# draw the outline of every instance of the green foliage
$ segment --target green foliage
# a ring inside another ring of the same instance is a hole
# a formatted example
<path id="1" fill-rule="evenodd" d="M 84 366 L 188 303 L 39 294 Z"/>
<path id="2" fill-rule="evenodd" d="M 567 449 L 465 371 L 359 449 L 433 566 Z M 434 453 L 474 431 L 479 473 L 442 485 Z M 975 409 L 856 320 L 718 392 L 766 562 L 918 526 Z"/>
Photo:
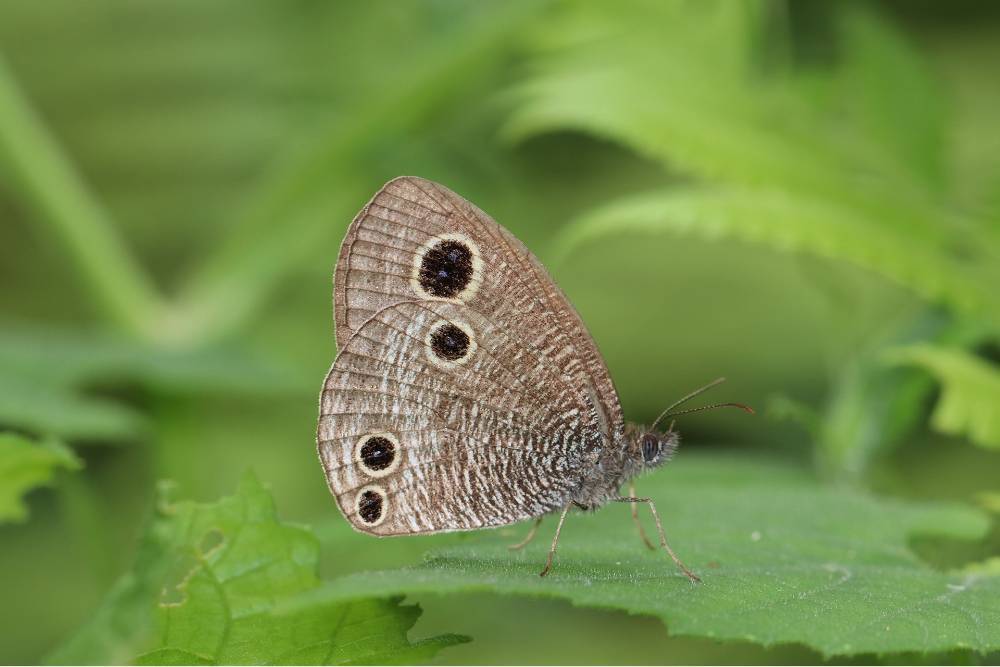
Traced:
<path id="1" fill-rule="evenodd" d="M 571 2 L 560 20 L 564 28 L 538 38 L 537 75 L 519 88 L 521 101 L 508 126 L 514 137 L 561 130 L 577 130 L 612 139 L 696 180 L 661 190 L 616 198 L 577 217 L 555 242 L 564 259 L 584 244 L 622 235 L 648 236 L 687 235 L 711 240 L 732 239 L 781 251 L 851 263 L 896 282 L 931 303 L 946 305 L 961 320 L 985 323 L 995 335 L 1000 329 L 1000 301 L 993 286 L 1000 282 L 1000 244 L 993 219 L 961 216 L 948 171 L 947 117 L 941 105 L 942 91 L 914 49 L 877 13 L 857 3 L 826 10 L 838 58 L 819 64 L 796 56 L 787 16 L 766 3 L 709 2 L 696 5 L 679 1 L 606 7 Z M 820 434 L 821 458 L 832 472 L 857 478 L 916 421 L 888 417 L 913 412 L 925 390 L 911 374 L 889 372 L 859 354 L 835 379 Z"/>
<path id="2" fill-rule="evenodd" d="M 302 386 L 302 380 L 287 369 L 235 351 L 218 348 L 191 351 L 167 349 L 114 336 L 62 332 L 50 330 L 20 331 L 0 332 L 0 424 L 40 434 L 90 442 L 104 443 L 135 439 L 143 433 L 146 421 L 135 407 L 107 395 L 108 390 L 126 387 L 140 387 L 163 394 L 193 394 L 220 393 L 243 395 L 275 395 Z"/>
<path id="3" fill-rule="evenodd" d="M 426 662 L 455 636 L 407 642 L 420 609 L 371 595 L 426 594 L 421 636 L 462 630 L 478 640 L 435 659 L 486 662 L 500 646 L 510 662 L 567 662 L 566 636 L 584 661 L 815 662 L 824 653 L 893 652 L 897 661 L 927 661 L 926 651 L 949 650 L 946 661 L 997 648 L 997 532 L 983 542 L 985 516 L 963 506 L 885 499 L 892 494 L 997 504 L 997 368 L 969 350 L 991 349 L 1000 328 L 1000 136 L 995 129 L 1000 97 L 1000 15 L 988 8 L 889 2 L 795 3 L 778 0 L 679 0 L 354 3 L 177 0 L 137 4 L 126 0 L 14 0 L 0 5 L 0 424 L 26 436 L 0 435 L 0 566 L 2 662 L 35 663 L 63 636 L 74 637 L 49 658 L 56 662 Z M 810 428 L 807 442 L 777 422 L 718 412 L 684 418 L 685 451 L 678 464 L 639 485 L 657 500 L 672 544 L 707 580 L 692 588 L 663 554 L 644 551 L 621 505 L 569 520 L 553 576 L 538 580 L 548 542 L 543 535 L 521 555 L 505 551 L 517 530 L 378 541 L 352 532 L 327 497 L 312 445 L 316 386 L 333 353 L 329 278 L 342 230 L 376 185 L 402 172 L 432 177 L 474 200 L 538 253 L 580 310 L 606 357 L 630 419 L 650 419 L 669 399 L 718 374 L 730 377 L 725 396 L 796 417 Z M 286 515 L 322 525 L 324 585 L 316 575 L 317 547 L 309 531 L 276 521 L 269 496 L 247 479 L 235 496 L 209 505 L 161 499 L 132 563 L 135 535 L 158 478 L 169 477 L 199 497 L 218 497 L 246 465 L 264 471 Z M 695 454 L 721 443 L 784 459 L 782 467 Z M 24 492 L 55 479 L 59 494 L 24 525 Z M 925 421 L 984 447 L 940 447 L 942 437 L 915 432 Z M 468 596 L 482 590 L 510 593 L 500 615 Z M 799 471 L 810 459 L 851 488 L 832 487 Z M 79 448 L 86 472 L 60 443 L 139 445 L 114 449 Z M 914 554 L 951 553 L 949 569 L 932 569 Z M 928 421 L 937 382 L 943 394 Z"/>
<path id="4" fill-rule="evenodd" d="M 777 51 L 789 50 L 787 31 L 763 22 L 763 4 L 701 3 L 699 20 L 692 20 L 688 3 L 635 4 L 650 16 L 623 41 L 615 16 L 634 29 L 634 14 L 582 4 L 566 22 L 571 38 L 561 38 L 539 57 L 541 74 L 522 88 L 523 102 L 509 125 L 515 136 L 561 129 L 578 129 L 614 139 L 643 154 L 698 177 L 707 185 L 624 198 L 585 215 L 569 226 L 558 244 L 568 253 L 580 241 L 633 229 L 739 239 L 786 251 L 799 251 L 854 263 L 887 276 L 927 298 L 1000 323 L 1000 301 L 982 280 L 985 275 L 1000 277 L 977 242 L 992 240 L 986 220 L 974 220 L 959 228 L 944 199 L 929 199 L 928 182 L 943 190 L 941 115 L 932 100 L 939 96 L 916 57 L 887 25 L 860 8 L 844 9 L 841 23 L 847 62 L 833 70 L 797 72 L 789 60 L 767 70 L 755 62 L 749 44 L 760 31 L 778 44 Z M 974 257 L 955 258 L 952 235 L 960 238 Z M 845 116 L 848 122 L 832 123 L 835 115 Z"/>
<path id="5" fill-rule="evenodd" d="M 0 523 L 24 521 L 27 517 L 28 511 L 22 497 L 33 488 L 50 484 L 58 469 L 73 470 L 79 469 L 81 463 L 66 447 L 55 441 L 50 440 L 35 442 L 11 433 L 0 432 Z"/>
<path id="6" fill-rule="evenodd" d="M 830 656 L 870 652 L 939 651 L 962 647 L 982 652 L 1000 650 L 1000 579 L 995 572 L 940 572 L 920 560 L 907 545 L 915 536 L 962 540 L 981 539 L 989 527 L 985 516 L 966 507 L 881 500 L 853 491 L 823 487 L 791 468 L 743 460 L 685 455 L 666 471 L 639 483 L 640 494 L 655 499 L 673 548 L 705 581 L 693 586 L 662 552 L 648 552 L 637 538 L 625 505 L 602 508 L 595 517 L 569 516 L 564 527 L 554 571 L 544 579 L 537 577 L 548 546 L 544 535 L 517 556 L 504 547 L 508 538 L 478 538 L 432 552 L 422 564 L 409 568 L 351 575 L 303 597 L 305 605 L 373 595 L 490 591 L 498 593 L 562 598 L 576 605 L 617 609 L 660 617 L 673 635 L 750 641 L 768 644 L 799 642 Z"/>
<path id="7" fill-rule="evenodd" d="M 348 602 L 319 602 L 289 611 L 278 610 L 283 602 L 319 586 L 316 572 L 318 544 L 309 530 L 278 521 L 271 496 L 252 475 L 246 475 L 235 495 L 210 504 L 169 501 L 162 492 L 156 514 L 145 535 L 132 571 L 119 581 L 93 619 L 50 659 L 57 663 L 119 663 L 133 660 L 141 664 L 353 664 L 425 662 L 443 647 L 465 640 L 455 636 L 441 636 L 412 643 L 405 636 L 420 615 L 417 606 L 401 606 L 398 600 L 361 599 Z"/>
<path id="8" fill-rule="evenodd" d="M 783 251 L 803 251 L 822 257 L 852 262 L 867 269 L 879 272 L 931 300 L 944 300 L 969 310 L 995 309 L 995 292 L 944 256 L 944 251 L 922 237 L 884 228 L 875 218 L 859 215 L 830 200 L 803 197 L 793 192 L 762 188 L 676 188 L 624 198 L 581 216 L 569 226 L 558 241 L 562 252 L 571 253 L 579 244 L 610 235 L 633 234 L 649 235 L 688 234 L 713 239 L 728 237 L 764 244 Z"/>
<path id="9" fill-rule="evenodd" d="M 929 345 L 915 345 L 890 351 L 887 356 L 889 360 L 899 364 L 915 365 L 925 369 L 942 385 L 942 395 L 933 412 L 932 420 L 933 426 L 944 433 L 966 436 L 973 442 L 989 449 L 1000 449 L 1000 368 L 961 350 Z"/>

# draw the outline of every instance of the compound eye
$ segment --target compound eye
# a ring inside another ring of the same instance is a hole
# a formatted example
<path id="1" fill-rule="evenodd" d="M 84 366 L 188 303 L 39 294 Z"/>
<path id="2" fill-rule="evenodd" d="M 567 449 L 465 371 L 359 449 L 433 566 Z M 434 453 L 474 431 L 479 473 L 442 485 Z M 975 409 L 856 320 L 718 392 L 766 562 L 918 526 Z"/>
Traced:
<path id="1" fill-rule="evenodd" d="M 652 462 L 659 455 L 659 440 L 654 434 L 647 434 L 643 436 L 642 447 L 643 458 L 646 463 Z"/>

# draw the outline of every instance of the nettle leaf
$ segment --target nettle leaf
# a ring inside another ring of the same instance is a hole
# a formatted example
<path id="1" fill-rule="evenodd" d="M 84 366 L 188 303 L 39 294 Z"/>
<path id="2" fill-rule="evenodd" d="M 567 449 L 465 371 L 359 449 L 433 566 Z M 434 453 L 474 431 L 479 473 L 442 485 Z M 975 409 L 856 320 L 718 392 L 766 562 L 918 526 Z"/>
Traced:
<path id="1" fill-rule="evenodd" d="M 998 367 L 961 350 L 926 344 L 903 347 L 892 351 L 886 355 L 890 361 L 901 364 L 915 365 L 926 369 L 941 383 L 942 395 L 933 413 L 932 422 L 936 429 L 952 435 L 965 435 L 973 442 L 986 448 L 1000 450 L 1000 371 Z"/>
<path id="2" fill-rule="evenodd" d="M 12 433 L 0 433 L 0 523 L 24 521 L 28 515 L 28 510 L 23 500 L 23 496 L 32 489 L 50 484 L 58 470 L 76 470 L 81 467 L 81 463 L 68 448 L 55 441 L 49 440 L 36 442 Z"/>
<path id="3" fill-rule="evenodd" d="M 693 586 L 662 552 L 649 552 L 639 541 L 625 505 L 608 506 L 593 516 L 570 515 L 564 527 L 554 571 L 544 579 L 538 576 L 548 548 L 548 530 L 518 555 L 505 548 L 519 535 L 486 534 L 430 553 L 423 564 L 408 568 L 350 575 L 303 597 L 303 603 L 338 602 L 371 595 L 440 594 L 471 591 L 561 598 L 580 606 L 617 609 L 661 618 L 672 635 L 748 641 L 769 645 L 796 642 L 830 655 L 971 649 L 984 652 L 1000 649 L 1000 576 L 981 570 L 943 573 L 922 562 L 908 546 L 913 537 L 968 540 L 984 538 L 990 525 L 985 513 L 960 505 L 915 503 L 876 498 L 854 490 L 822 485 L 795 469 L 746 460 L 685 454 L 667 469 L 639 482 L 639 494 L 655 499 L 673 548 L 705 581 Z"/>
<path id="4" fill-rule="evenodd" d="M 400 663 L 427 662 L 439 649 L 466 640 L 449 634 L 411 643 L 406 635 L 421 613 L 417 606 L 401 606 L 399 598 L 320 601 L 288 611 L 275 611 L 282 601 L 315 589 L 320 583 L 316 573 L 319 544 L 310 530 L 279 522 L 271 496 L 252 475 L 246 475 L 235 495 L 207 505 L 193 502 L 172 503 L 162 496 L 156 515 L 146 533 L 134 569 L 118 583 L 92 621 L 50 660 L 57 663 L 118 663 L 131 660 L 142 664 L 285 664 Z"/>
<path id="5" fill-rule="evenodd" d="M 790 52 L 787 32 L 767 26 L 768 13 L 760 3 L 631 3 L 624 9 L 573 3 L 540 38 L 534 77 L 518 88 L 519 101 L 507 128 L 515 138 L 553 131 L 581 131 L 617 142 L 707 185 L 698 192 L 685 185 L 676 193 L 655 193 L 612 203 L 571 224 L 560 244 L 568 252 L 573 238 L 628 229 L 631 215 L 641 216 L 633 225 L 712 238 L 736 238 L 783 251 L 802 251 L 863 266 L 902 284 L 925 298 L 1000 325 L 1000 301 L 987 286 L 997 277 L 989 248 L 994 245 L 986 220 L 956 221 L 943 190 L 942 116 L 922 102 L 934 87 L 917 56 L 890 26 L 862 8 L 845 9 L 837 23 L 847 57 L 824 68 L 804 69 L 786 59 L 771 69 L 759 63 L 760 41 L 775 45 L 776 52 Z M 900 81 L 892 92 L 875 93 L 885 80 Z"/>
<path id="6" fill-rule="evenodd" d="M 141 412 L 125 401 L 105 395 L 106 391 L 140 387 L 154 392 L 179 394 L 210 393 L 272 394 L 298 388 L 300 379 L 284 368 L 233 350 L 218 349 L 172 350 L 109 335 L 61 332 L 51 330 L 15 331 L 0 333 L 0 425 L 34 433 L 90 442 L 114 442 L 135 438 L 143 432 L 145 421 Z"/>
<path id="7" fill-rule="evenodd" d="M 678 187 L 672 189 L 621 198 L 579 217 L 567 226 L 555 243 L 564 259 L 580 245 L 609 235 L 636 234 L 688 234 L 708 239 L 731 238 L 768 246 L 778 251 L 803 253 L 849 262 L 882 275 L 932 301 L 947 302 L 967 312 L 992 312 L 1000 318 L 1000 306 L 994 294 L 957 262 L 946 259 L 935 245 L 918 235 L 902 236 L 851 210 L 846 210 L 835 201 L 820 199 L 788 191 L 757 188 Z"/>

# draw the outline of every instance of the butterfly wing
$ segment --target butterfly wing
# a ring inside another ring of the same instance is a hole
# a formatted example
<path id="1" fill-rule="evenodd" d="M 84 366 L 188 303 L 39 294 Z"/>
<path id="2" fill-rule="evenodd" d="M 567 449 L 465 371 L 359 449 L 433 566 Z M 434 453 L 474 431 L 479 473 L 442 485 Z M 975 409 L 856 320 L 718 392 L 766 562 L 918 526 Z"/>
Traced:
<path id="1" fill-rule="evenodd" d="M 617 396 L 600 355 L 572 307 L 526 248 L 484 213 L 442 186 L 406 176 L 386 184 L 354 220 L 343 243 L 335 276 L 335 307 L 339 353 L 324 385 L 318 441 L 329 484 L 345 514 L 357 528 L 379 534 L 415 533 L 499 525 L 538 515 L 564 504 L 580 478 L 573 472 L 587 462 L 623 428 Z"/>

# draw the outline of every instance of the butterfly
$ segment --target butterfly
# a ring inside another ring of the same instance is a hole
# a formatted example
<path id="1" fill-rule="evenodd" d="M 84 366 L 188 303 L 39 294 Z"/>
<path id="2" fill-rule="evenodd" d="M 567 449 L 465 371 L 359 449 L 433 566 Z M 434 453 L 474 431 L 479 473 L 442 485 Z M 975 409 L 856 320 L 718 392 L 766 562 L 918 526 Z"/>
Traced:
<path id="1" fill-rule="evenodd" d="M 708 388 L 704 387 L 671 406 L 650 428 L 625 422 L 617 393 L 598 348 L 566 297 L 527 248 L 488 215 L 447 188 L 419 177 L 398 177 L 383 186 L 353 220 L 342 243 L 333 279 L 337 356 L 323 383 L 317 434 L 318 453 L 330 491 L 353 528 L 379 537 L 477 529 L 536 519 L 526 539 L 511 548 L 522 548 L 535 534 L 543 515 L 560 514 L 542 577 L 550 571 L 564 521 L 571 507 L 590 511 L 610 502 L 628 502 L 644 543 L 654 549 L 638 521 L 637 503 L 646 503 L 655 519 L 661 545 L 691 581 L 699 581 L 669 547 L 653 500 L 635 496 L 632 478 L 669 460 L 680 441 L 672 426 L 662 433 L 655 425 L 679 404 Z M 628 497 L 617 491 L 630 482 Z"/>

